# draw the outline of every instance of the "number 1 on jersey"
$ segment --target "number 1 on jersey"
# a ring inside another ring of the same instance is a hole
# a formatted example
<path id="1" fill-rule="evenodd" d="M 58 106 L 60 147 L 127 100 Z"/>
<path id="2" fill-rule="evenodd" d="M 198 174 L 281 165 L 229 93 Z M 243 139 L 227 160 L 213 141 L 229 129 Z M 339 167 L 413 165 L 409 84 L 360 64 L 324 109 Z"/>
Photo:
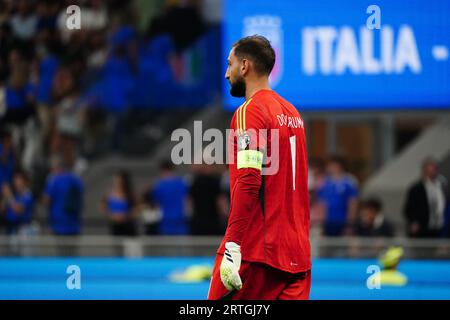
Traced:
<path id="1" fill-rule="evenodd" d="M 296 167 L 296 136 L 292 136 L 289 138 L 290 142 L 291 157 L 292 163 L 292 176 L 293 186 L 293 190 L 295 190 L 295 185 Z"/>

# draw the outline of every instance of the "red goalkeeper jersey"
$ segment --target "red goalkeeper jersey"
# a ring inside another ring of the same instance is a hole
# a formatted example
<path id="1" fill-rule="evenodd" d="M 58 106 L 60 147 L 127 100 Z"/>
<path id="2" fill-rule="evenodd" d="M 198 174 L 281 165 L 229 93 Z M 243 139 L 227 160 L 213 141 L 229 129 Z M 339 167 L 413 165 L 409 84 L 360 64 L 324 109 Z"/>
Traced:
<path id="1" fill-rule="evenodd" d="M 231 205 L 226 234 L 218 250 L 218 254 L 224 254 L 224 243 L 232 241 L 241 245 L 242 260 L 252 262 L 260 262 L 281 270 L 293 273 L 303 272 L 311 269 L 309 234 L 309 224 L 310 218 L 307 182 L 308 176 L 305 131 L 302 118 L 296 108 L 272 90 L 260 90 L 236 110 L 231 122 L 231 128 L 236 134 L 230 134 L 228 144 L 229 160 Z"/>

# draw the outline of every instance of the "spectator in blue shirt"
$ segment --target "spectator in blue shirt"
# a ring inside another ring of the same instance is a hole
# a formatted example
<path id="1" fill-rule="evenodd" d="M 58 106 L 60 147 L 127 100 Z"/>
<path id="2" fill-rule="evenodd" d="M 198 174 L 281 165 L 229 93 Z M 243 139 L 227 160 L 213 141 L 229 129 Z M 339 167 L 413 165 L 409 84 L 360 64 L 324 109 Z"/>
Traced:
<path id="1" fill-rule="evenodd" d="M 22 172 L 15 172 L 13 180 L 13 189 L 8 184 L 4 184 L 2 189 L 4 208 L 5 206 L 5 216 L 7 231 L 8 234 L 16 234 L 19 232 L 20 228 L 28 226 L 31 222 L 32 216 L 33 198 L 26 175 Z"/>
<path id="2" fill-rule="evenodd" d="M 188 234 L 189 230 L 188 225 L 188 221 L 186 211 L 186 206 L 188 191 L 188 187 L 182 178 L 174 174 L 173 170 L 173 166 L 171 162 L 167 161 L 160 166 L 160 178 L 155 184 L 153 191 L 151 195 L 152 201 L 159 205 L 162 212 L 162 219 L 160 223 L 160 228 L 159 233 L 163 235 L 183 235 Z"/>
<path id="3" fill-rule="evenodd" d="M 357 206 L 358 188 L 356 179 L 345 171 L 344 160 L 338 156 L 334 156 L 329 161 L 327 165 L 327 176 L 322 186 L 318 192 L 318 197 L 325 217 L 324 226 L 324 235 L 329 236 L 337 236 L 351 233 L 352 225 L 356 218 L 357 212 Z"/>
<path id="4" fill-rule="evenodd" d="M 101 210 L 108 218 L 110 222 L 111 234 L 117 236 L 133 236 L 137 234 L 134 215 L 135 203 L 136 203 L 131 181 L 129 173 L 124 170 L 120 170 L 113 178 L 113 182 L 111 190 L 104 197 L 101 204 Z"/>
<path id="5" fill-rule="evenodd" d="M 80 178 L 63 166 L 62 162 L 58 156 L 51 159 L 51 173 L 47 179 L 44 194 L 44 203 L 49 207 L 49 221 L 52 232 L 56 235 L 78 235 L 81 231 L 81 220 L 83 197 L 83 184 Z"/>
<path id="6" fill-rule="evenodd" d="M 1 119 L 5 123 L 9 123 L 19 125 L 23 125 L 27 119 L 31 116 L 34 110 L 34 87 L 29 81 L 29 67 L 27 63 L 20 58 L 12 68 L 10 78 L 5 88 L 5 96 L 6 112 Z"/>

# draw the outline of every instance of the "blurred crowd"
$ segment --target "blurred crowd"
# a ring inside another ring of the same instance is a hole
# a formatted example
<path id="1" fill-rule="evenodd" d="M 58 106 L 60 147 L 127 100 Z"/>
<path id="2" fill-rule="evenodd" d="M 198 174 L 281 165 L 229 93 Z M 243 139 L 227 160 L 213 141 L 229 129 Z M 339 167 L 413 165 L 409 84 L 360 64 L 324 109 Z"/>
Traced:
<path id="1" fill-rule="evenodd" d="M 357 179 L 346 168 L 345 158 L 333 155 L 327 162 L 319 161 L 312 161 L 310 165 L 309 185 L 311 204 L 311 223 L 312 229 L 318 229 L 324 236 L 347 236 L 390 237 L 404 235 L 387 217 L 384 211 L 381 199 L 375 196 L 361 197 Z M 437 160 L 428 157 L 423 161 L 420 179 L 405 189 L 407 195 L 403 201 L 403 212 L 394 213 L 403 216 L 407 236 L 414 238 L 437 238 L 450 237 L 450 207 L 448 183 L 446 178 L 439 173 Z"/>
<path id="2" fill-rule="evenodd" d="M 111 235 L 128 236 L 134 236 L 140 233 L 147 235 L 224 235 L 229 207 L 229 194 L 228 175 L 226 170 L 221 170 L 221 167 L 206 165 L 193 165 L 190 173 L 186 178 L 175 173 L 173 164 L 168 160 L 160 164 L 159 175 L 152 184 L 140 192 L 135 193 L 133 183 L 129 173 L 124 170 L 119 170 L 113 177 L 111 187 L 105 194 L 101 202 L 100 209 L 109 221 Z"/>
<path id="3" fill-rule="evenodd" d="M 154 182 L 144 189 L 136 191 L 131 175 L 127 170 L 120 169 L 112 177 L 110 186 L 99 200 L 98 210 L 104 217 L 104 223 L 109 225 L 110 234 L 114 236 L 160 235 L 224 235 L 229 209 L 229 193 L 228 172 L 220 166 L 202 165 L 193 165 L 189 177 L 182 177 L 175 172 L 173 164 L 168 160 L 160 164 L 159 173 Z M 68 167 L 64 163 L 62 158 L 55 156 L 51 159 L 51 171 L 46 181 L 42 199 L 35 199 L 30 189 L 28 176 L 22 171 L 11 172 L 11 183 L 3 183 L 0 204 L 0 217 L 8 235 L 21 235 L 26 236 L 38 232 L 34 218 L 34 208 L 38 201 L 47 208 L 47 219 L 50 232 L 55 235 L 64 236 L 82 234 L 85 190 L 82 179 Z M 1 173 L 8 173 L 3 166 Z"/>
<path id="4" fill-rule="evenodd" d="M 70 234 L 79 232 L 76 212 L 81 211 L 82 185 L 79 175 L 86 169 L 88 162 L 106 142 L 108 152 L 115 152 L 122 144 L 124 123 L 128 116 L 144 109 L 173 107 L 178 102 L 200 104 L 192 82 L 187 89 L 184 82 L 192 80 L 187 68 L 186 51 L 209 30 L 201 11 L 201 1 L 158 0 L 151 4 L 153 15 L 144 24 L 147 13 L 139 8 L 150 5 L 142 1 L 94 0 L 65 1 L 61 0 L 0 0 L 0 198 L 2 217 L 10 227 L 29 222 L 32 204 L 40 200 L 49 206 L 50 220 L 61 220 L 61 224 L 69 227 L 55 227 L 52 231 Z M 66 9 L 73 4 L 79 6 L 80 29 L 69 29 L 67 22 L 76 12 Z M 70 213 L 64 218 L 61 212 Z M 11 232 L 16 228 L 7 228 Z"/>
<path id="5" fill-rule="evenodd" d="M 161 1 L 162 8 L 144 30 L 138 29 L 139 11 L 134 1 L 102 0 L 71 1 L 51 0 L 0 0 L 0 220 L 9 235 L 33 230 L 33 209 L 38 202 L 46 206 L 51 233 L 58 235 L 76 235 L 82 233 L 83 199 L 86 193 L 80 174 L 86 169 L 87 161 L 103 141 L 111 142 L 112 151 L 121 144 L 121 132 L 127 113 L 154 106 L 169 108 L 178 98 L 184 102 L 199 96 L 179 85 L 186 75 L 183 65 L 183 52 L 209 28 L 199 9 L 199 1 Z M 111 234 L 130 236 L 142 234 L 184 235 L 220 235 L 224 233 L 229 209 L 229 189 L 226 168 L 195 164 L 188 180 L 176 174 L 170 162 L 163 162 L 160 167 L 159 177 L 153 185 L 136 193 L 132 178 L 126 170 L 119 170 L 112 179 L 110 188 L 99 203 L 99 209 L 109 224 Z M 361 198 L 357 179 L 346 170 L 344 159 L 335 156 L 324 162 L 311 160 L 309 182 L 312 228 L 328 236 L 392 236 L 400 234 L 384 214 L 382 201 L 375 197 Z M 407 234 L 411 237 L 443 237 L 449 235 L 449 207 L 447 181 L 439 174 L 436 162 L 432 158 L 424 160 L 421 179 L 408 189 L 403 212 Z M 69 30 L 66 25 L 68 6 L 77 3 L 81 9 L 81 30 Z M 111 133 L 108 139 L 102 139 L 104 130 Z"/>
<path id="6" fill-rule="evenodd" d="M 184 2 L 182 6 L 176 1 L 161 2 L 161 8 L 144 29 L 138 27 L 141 15 L 136 1 L 98 0 L 72 1 L 46 0 L 0 0 L 0 127 L 10 129 L 20 165 L 28 172 L 32 173 L 34 167 L 48 163 L 49 155 L 59 153 L 69 166 L 84 166 L 83 157 L 88 157 L 99 149 L 99 144 L 106 140 L 111 142 L 111 148 L 117 149 L 127 114 L 152 107 L 170 107 L 181 101 L 186 104 L 198 95 L 192 94 L 192 85 L 188 90 L 182 86 L 183 77 L 187 77 L 184 50 L 194 43 L 207 29 L 197 1 Z M 67 22 L 71 15 L 66 10 L 74 3 L 80 6 L 80 29 L 68 29 Z M 112 139 L 101 139 L 104 132 L 110 132 Z"/>
<path id="7" fill-rule="evenodd" d="M 122 169 L 113 175 L 109 186 L 99 201 L 98 210 L 104 217 L 104 223 L 109 225 L 110 234 L 116 236 L 159 235 L 224 235 L 230 207 L 228 170 L 225 165 L 192 165 L 189 174 L 182 176 L 177 173 L 171 161 L 163 161 L 159 167 L 159 173 L 147 187 L 137 190 L 130 173 Z M 333 156 L 326 163 L 311 161 L 309 183 L 311 210 L 311 230 L 328 237 L 345 236 L 376 237 L 389 237 L 406 235 L 389 220 L 379 197 L 361 197 L 357 179 L 345 169 L 345 162 L 341 157 Z M 439 174 L 437 162 L 430 157 L 423 161 L 421 178 L 408 187 L 404 201 L 403 214 L 407 236 L 417 238 L 442 238 L 450 236 L 449 228 L 450 214 L 447 181 Z M 78 235 L 82 233 L 83 221 L 83 200 L 85 193 L 82 179 L 59 156 L 53 156 L 50 160 L 51 171 L 46 181 L 41 203 L 47 207 L 49 228 L 54 235 Z M 10 140 L 3 138 L 0 151 L 0 177 L 7 182 L 2 184 L 0 207 L 1 217 L 8 234 L 28 233 L 33 232 L 33 206 L 38 200 L 33 197 L 28 176 L 24 171 L 11 170 L 13 159 L 7 151 L 11 144 Z"/>

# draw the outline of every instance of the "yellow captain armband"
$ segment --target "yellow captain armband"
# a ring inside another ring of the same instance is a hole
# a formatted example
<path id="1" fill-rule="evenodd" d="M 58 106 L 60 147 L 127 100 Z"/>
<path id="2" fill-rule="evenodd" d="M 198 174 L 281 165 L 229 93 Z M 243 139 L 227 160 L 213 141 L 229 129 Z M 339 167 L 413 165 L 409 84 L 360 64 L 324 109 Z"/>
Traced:
<path id="1" fill-rule="evenodd" d="M 242 150 L 237 152 L 237 167 L 238 169 L 245 168 L 252 168 L 260 170 L 262 170 L 263 158 L 263 154 L 261 151 L 255 150 Z"/>

